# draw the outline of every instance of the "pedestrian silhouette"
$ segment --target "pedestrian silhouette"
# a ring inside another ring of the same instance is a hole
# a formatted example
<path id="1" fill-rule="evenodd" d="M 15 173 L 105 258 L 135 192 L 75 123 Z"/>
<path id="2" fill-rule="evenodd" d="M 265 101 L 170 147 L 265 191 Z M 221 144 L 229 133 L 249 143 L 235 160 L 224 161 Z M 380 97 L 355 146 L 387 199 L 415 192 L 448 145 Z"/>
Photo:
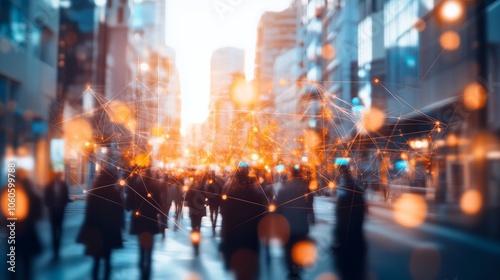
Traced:
<path id="1" fill-rule="evenodd" d="M 52 244 L 53 254 L 53 259 L 58 260 L 60 256 L 60 246 L 62 237 L 64 212 L 67 204 L 70 200 L 69 196 L 67 183 L 64 181 L 62 172 L 50 171 L 50 181 L 44 189 L 44 198 L 48 211 L 51 227 Z"/>
<path id="2" fill-rule="evenodd" d="M 217 177 L 213 171 L 209 173 L 209 174 L 207 179 L 205 183 L 205 193 L 208 200 L 209 210 L 210 214 L 210 218 L 212 225 L 212 233 L 214 237 L 216 233 L 216 228 L 218 216 L 220 208 L 222 192 L 224 184 L 221 178 Z"/>
<path id="3" fill-rule="evenodd" d="M 128 203 L 126 204 L 132 207 L 130 233 L 133 235 L 137 235 L 139 244 L 139 266 L 141 273 L 141 279 L 150 279 L 151 275 L 152 260 L 152 256 L 154 241 L 154 235 L 160 233 L 159 215 L 161 214 L 161 202 L 158 181 L 152 175 L 149 169 L 142 171 L 135 178 L 126 190 Z"/>
<path id="4" fill-rule="evenodd" d="M 307 240 L 309 231 L 308 212 L 309 214 L 308 205 L 309 182 L 304 178 L 303 169 L 300 165 L 295 165 L 291 168 L 290 175 L 290 179 L 286 181 L 278 194 L 276 199 L 277 209 L 277 213 L 284 216 L 288 223 L 290 230 L 289 239 L 284 243 L 285 255 L 285 259 L 288 270 L 288 279 L 299 279 L 301 271 L 303 270 L 302 265 L 292 258 L 292 250 L 297 243 Z"/>
<path id="5" fill-rule="evenodd" d="M 198 255 L 198 251 L 200 239 L 201 235 L 200 236 L 201 222 L 203 217 L 206 216 L 206 197 L 203 188 L 203 183 L 205 180 L 205 176 L 197 175 L 194 179 L 186 194 L 185 201 L 189 209 L 189 215 L 191 223 L 192 232 L 191 233 L 192 238 L 191 239 L 194 245 L 195 255 Z"/>
<path id="6" fill-rule="evenodd" d="M 366 206 L 364 195 L 364 191 L 356 182 L 349 170 L 349 165 L 339 165 L 340 182 L 337 193 L 336 216 L 336 225 L 334 231 L 334 242 L 333 247 L 335 258 L 335 263 L 340 273 L 341 279 L 352 280 L 365 279 L 366 261 L 366 254 L 367 248 L 365 238 L 363 232 L 363 224 L 365 216 Z"/>
<path id="7" fill-rule="evenodd" d="M 112 168 L 101 170 L 92 187 L 88 192 L 84 221 L 77 237 L 77 242 L 85 245 L 85 254 L 93 257 L 94 261 L 92 275 L 92 279 L 99 279 L 100 265 L 102 259 L 104 262 L 104 279 L 109 279 L 111 272 L 111 258 L 112 250 L 123 247 L 123 243 L 121 230 L 124 223 L 124 217 L 121 194 L 115 172 Z"/>
<path id="8" fill-rule="evenodd" d="M 260 220 L 267 211 L 267 200 L 261 189 L 258 186 L 258 182 L 255 177 L 249 177 L 249 165 L 245 163 L 240 163 L 234 175 L 230 180 L 227 188 L 224 192 L 221 204 L 222 225 L 221 234 L 221 251 L 223 255 L 226 268 L 233 272 L 238 280 L 257 279 L 259 275 L 259 261 L 260 243 L 257 231 Z"/>
<path id="9" fill-rule="evenodd" d="M 14 215 L 9 216 L 6 218 L 18 218 L 12 222 L 16 225 L 11 230 L 15 231 L 15 253 L 14 260 L 15 272 L 8 272 L 9 279 L 32 279 L 33 259 L 42 252 L 42 245 L 36 228 L 37 222 L 41 219 L 43 211 L 43 203 L 40 195 L 36 192 L 35 187 L 29 176 L 29 172 L 25 169 L 17 168 L 13 182 L 10 182 L 16 186 L 8 189 L 15 189 L 16 198 Z M 8 261 L 13 259 L 8 255 Z M 7 225 L 11 224 L 8 220 Z M 3 191 L 7 191 L 6 187 Z M 8 254 L 12 252 L 8 251 Z"/>

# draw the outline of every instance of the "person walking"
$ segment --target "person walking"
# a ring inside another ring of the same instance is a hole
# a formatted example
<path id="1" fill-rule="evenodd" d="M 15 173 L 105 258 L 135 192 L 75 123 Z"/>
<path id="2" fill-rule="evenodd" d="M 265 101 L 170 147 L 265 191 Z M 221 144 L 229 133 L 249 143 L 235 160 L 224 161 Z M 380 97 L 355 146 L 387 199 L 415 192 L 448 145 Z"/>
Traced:
<path id="1" fill-rule="evenodd" d="M 143 171 L 131 181 L 131 185 L 126 190 L 126 194 L 127 204 L 131 210 L 131 219 L 130 234 L 137 235 L 139 244 L 139 266 L 141 273 L 141 279 L 145 280 L 151 278 L 152 256 L 154 241 L 154 236 L 160 232 L 160 226 L 158 218 L 161 213 L 161 202 L 158 181 L 152 175 L 149 169 Z"/>
<path id="2" fill-rule="evenodd" d="M 60 256 L 60 247 L 62 236 L 64 213 L 67 203 L 71 201 L 69 197 L 68 184 L 64 181 L 62 172 L 51 171 L 50 174 L 51 180 L 44 189 L 44 195 L 45 205 L 47 206 L 48 210 L 51 227 L 53 256 L 54 261 L 58 260 Z"/>
<path id="3" fill-rule="evenodd" d="M 201 237 L 200 233 L 202 217 L 206 216 L 206 197 L 203 189 L 203 185 L 205 180 L 205 176 L 197 175 L 194 179 L 186 194 L 185 198 L 185 202 L 189 209 L 189 215 L 191 223 L 191 240 L 193 244 L 196 257 L 199 253 L 199 244 Z"/>
<path id="4" fill-rule="evenodd" d="M 77 242 L 85 245 L 85 254 L 93 257 L 94 261 L 92 273 L 92 279 L 99 279 L 100 265 L 102 259 L 104 262 L 104 279 L 110 279 L 111 271 L 111 258 L 112 250 L 123 247 L 122 230 L 124 222 L 124 212 L 122 204 L 122 199 L 116 174 L 113 168 L 101 169 L 92 187 L 87 193 L 87 203 L 85 213 L 84 221 L 77 237 Z"/>
<path id="5" fill-rule="evenodd" d="M 218 216 L 220 208 L 221 201 L 222 191 L 224 184 L 223 180 L 215 175 L 215 172 L 211 171 L 208 176 L 207 180 L 204 187 L 206 196 L 208 200 L 209 210 L 210 214 L 210 218 L 212 225 L 212 233 L 214 237 L 216 233 L 216 228 Z"/>
<path id="6" fill-rule="evenodd" d="M 336 224 L 334 230 L 334 243 L 333 247 L 335 258 L 335 263 L 340 273 L 341 279 L 356 280 L 361 280 L 366 278 L 365 274 L 366 266 L 366 254 L 367 248 L 363 230 L 363 225 L 365 217 L 366 205 L 364 197 L 364 191 L 356 182 L 351 173 L 348 165 L 339 165 L 340 182 L 337 193 L 337 203 L 335 208 Z"/>
<path id="7" fill-rule="evenodd" d="M 258 186 L 258 182 L 255 177 L 249 177 L 250 166 L 246 163 L 240 162 L 236 171 L 228 183 L 227 188 L 223 195 L 223 199 L 221 203 L 222 226 L 221 233 L 221 249 L 224 259 L 225 267 L 234 273 L 237 280 L 244 280 L 257 279 L 259 275 L 259 263 L 260 243 L 257 231 L 259 223 L 263 216 L 268 211 L 268 202 L 263 192 Z"/>
<path id="8" fill-rule="evenodd" d="M 300 274 L 303 269 L 302 264 L 293 259 L 292 251 L 295 245 L 300 242 L 308 240 L 309 227 L 308 216 L 309 211 L 308 206 L 308 195 L 309 182 L 304 178 L 303 169 L 300 165 L 297 164 L 292 167 L 290 171 L 290 179 L 285 182 L 276 199 L 277 209 L 277 213 L 282 215 L 287 221 L 290 228 L 290 234 L 288 239 L 284 245 L 285 259 L 288 270 L 288 279 L 300 279 Z"/>

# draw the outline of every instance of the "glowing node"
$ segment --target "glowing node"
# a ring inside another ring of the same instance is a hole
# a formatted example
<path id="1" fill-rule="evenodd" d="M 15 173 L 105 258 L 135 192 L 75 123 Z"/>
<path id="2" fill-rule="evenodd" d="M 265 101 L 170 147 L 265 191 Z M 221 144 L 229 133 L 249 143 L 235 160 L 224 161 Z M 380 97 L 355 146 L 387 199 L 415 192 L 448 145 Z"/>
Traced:
<path id="1" fill-rule="evenodd" d="M 147 197 L 151 198 L 152 196 L 150 192 L 149 194 L 148 192 Z"/>
<path id="2" fill-rule="evenodd" d="M 315 244 L 311 241 L 301 241 L 294 245 L 292 249 L 292 258 L 295 263 L 302 266 L 309 266 L 314 264 L 316 260 L 317 256 L 317 252 Z"/>
<path id="3" fill-rule="evenodd" d="M 87 190 L 83 190 L 83 193 L 86 194 L 87 192 Z"/>
<path id="4" fill-rule="evenodd" d="M 439 39 L 441 47 L 446 50 L 450 51 L 455 50 L 460 46 L 460 38 L 458 34 L 456 32 L 452 31 L 447 31 L 442 34 Z"/>
<path id="5" fill-rule="evenodd" d="M 271 213 L 275 211 L 276 210 L 276 206 L 274 204 L 270 204 L 268 208 L 269 212 L 271 212 Z"/>
<path id="6" fill-rule="evenodd" d="M 398 198 L 394 204 L 394 210 L 393 214 L 396 221 L 400 224 L 407 227 L 416 227 L 422 224 L 426 218 L 427 212 L 427 205 L 425 201 L 421 196 L 414 194 L 405 193 Z"/>
<path id="7" fill-rule="evenodd" d="M 377 84 L 381 81 L 377 78 L 375 78 L 374 81 L 375 84 Z"/>
<path id="8" fill-rule="evenodd" d="M 189 187 L 186 185 L 183 186 L 183 191 L 186 192 L 189 190 Z"/>
<path id="9" fill-rule="evenodd" d="M 465 90 L 464 91 L 464 103 L 466 107 L 472 110 L 477 110 L 482 108 L 486 105 L 487 99 L 487 95 L 486 91 L 482 85 L 476 82 L 475 82 L 466 86 Z"/>
<path id="10" fill-rule="evenodd" d="M 139 216 L 139 211 L 136 211 L 135 214 L 137 216 Z"/>
<path id="11" fill-rule="evenodd" d="M 460 207 L 463 212 L 470 215 L 475 214 L 479 212 L 481 208 L 483 203 L 481 194 L 478 190 L 474 189 L 472 189 L 464 192 L 461 197 L 460 202 Z"/>
<path id="12" fill-rule="evenodd" d="M 335 188 L 335 183 L 332 181 L 331 180 L 328 184 L 328 188 L 333 189 Z"/>
<path id="13" fill-rule="evenodd" d="M 125 186 L 126 182 L 126 181 L 122 179 L 119 181 L 119 185 L 121 186 Z"/>
<path id="14" fill-rule="evenodd" d="M 225 200 L 227 199 L 227 195 L 225 193 L 223 196 L 222 194 L 222 199 Z"/>

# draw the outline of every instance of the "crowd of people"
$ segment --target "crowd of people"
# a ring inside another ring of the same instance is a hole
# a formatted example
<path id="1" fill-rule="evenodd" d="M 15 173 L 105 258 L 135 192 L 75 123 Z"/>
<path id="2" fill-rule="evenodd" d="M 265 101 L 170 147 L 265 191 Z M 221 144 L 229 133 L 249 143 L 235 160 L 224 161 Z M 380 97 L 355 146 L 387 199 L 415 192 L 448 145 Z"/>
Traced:
<path id="1" fill-rule="evenodd" d="M 102 168 L 87 193 L 83 224 L 80 229 L 76 241 L 84 246 L 86 255 L 92 256 L 94 263 L 91 274 L 93 279 L 110 279 L 112 250 L 123 247 L 123 230 L 128 229 L 130 234 L 137 236 L 139 247 L 139 266 L 141 279 L 151 279 L 153 261 L 152 256 L 156 234 L 165 238 L 165 231 L 172 225 L 174 230 L 179 229 L 184 207 L 188 207 L 194 255 L 198 257 L 201 238 L 201 222 L 208 212 L 213 236 L 220 235 L 219 249 L 225 268 L 233 273 L 236 279 L 259 279 L 261 249 L 269 257 L 270 240 L 277 237 L 285 252 L 284 257 L 289 279 L 300 279 L 304 267 L 310 264 L 294 257 L 294 250 L 303 243 L 314 244 L 314 240 L 309 236 L 310 226 L 315 225 L 313 202 L 315 192 L 309 188 L 312 180 L 310 170 L 299 164 L 292 165 L 286 175 L 274 176 L 270 171 L 254 169 L 245 162 L 240 162 L 233 172 L 217 173 L 213 171 L 186 170 L 177 173 L 160 171 L 149 168 L 134 168 L 126 172 L 118 172 L 116 167 Z M 331 248 L 341 279 L 365 279 L 364 273 L 366 249 L 362 228 L 366 207 L 362 188 L 356 183 L 347 166 L 340 166 L 336 208 L 336 224 L 332 233 L 333 241 Z M 29 273 L 32 259 L 40 252 L 41 248 L 34 226 L 40 216 L 43 200 L 47 207 L 51 224 L 53 257 L 55 262 L 59 259 L 60 244 L 65 207 L 70 200 L 67 185 L 59 173 L 52 173 L 50 182 L 44 189 L 44 199 L 38 199 L 26 175 L 20 174 L 20 181 L 28 194 L 31 207 L 17 238 L 27 240 L 19 243 L 27 246 L 23 249 L 26 279 L 31 277 Z M 280 181 L 280 188 L 276 189 L 276 181 Z M 127 226 L 126 214 L 131 218 Z M 218 218 L 221 226 L 218 232 Z M 105 269 L 100 269 L 103 261 Z"/>

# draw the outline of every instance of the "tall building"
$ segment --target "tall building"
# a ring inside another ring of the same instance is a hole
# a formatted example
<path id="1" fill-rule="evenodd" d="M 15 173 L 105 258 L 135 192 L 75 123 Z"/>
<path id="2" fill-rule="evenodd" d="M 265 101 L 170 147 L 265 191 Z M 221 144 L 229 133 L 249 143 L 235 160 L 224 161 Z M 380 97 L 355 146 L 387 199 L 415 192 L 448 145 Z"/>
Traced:
<path id="1" fill-rule="evenodd" d="M 225 162 L 228 158 L 224 158 L 224 154 L 229 154 L 232 146 L 232 137 L 235 137 L 233 123 L 236 117 L 237 113 L 235 112 L 237 107 L 231 95 L 231 88 L 236 79 L 244 80 L 244 73 L 245 69 L 244 58 L 244 50 L 231 47 L 226 47 L 214 51 L 211 58 L 210 83 L 210 93 L 209 114 L 207 128 L 205 135 L 206 139 L 212 139 L 208 142 L 212 146 L 211 150 L 215 153 L 211 157 L 217 162 Z"/>
<path id="2" fill-rule="evenodd" d="M 297 6 L 293 3 L 290 7 L 280 12 L 267 12 L 262 15 L 259 22 L 257 33 L 255 64 L 255 78 L 259 99 L 259 105 L 262 110 L 272 112 L 274 107 L 273 96 L 273 80 L 274 64 L 276 57 L 295 47 L 296 43 L 297 24 L 296 20 L 297 16 Z"/>
<path id="3" fill-rule="evenodd" d="M 35 181 L 41 184 L 46 183 L 49 165 L 49 142 L 48 133 L 50 129 L 50 107 L 53 102 L 57 102 L 57 52 L 59 28 L 59 6 L 53 1 L 21 1 L 1 0 L 0 5 L 0 130 L 0 157 L 2 169 L 0 176 L 0 185 L 5 185 L 6 179 L 6 160 L 17 160 L 17 168 L 25 168 L 32 172 Z"/>

